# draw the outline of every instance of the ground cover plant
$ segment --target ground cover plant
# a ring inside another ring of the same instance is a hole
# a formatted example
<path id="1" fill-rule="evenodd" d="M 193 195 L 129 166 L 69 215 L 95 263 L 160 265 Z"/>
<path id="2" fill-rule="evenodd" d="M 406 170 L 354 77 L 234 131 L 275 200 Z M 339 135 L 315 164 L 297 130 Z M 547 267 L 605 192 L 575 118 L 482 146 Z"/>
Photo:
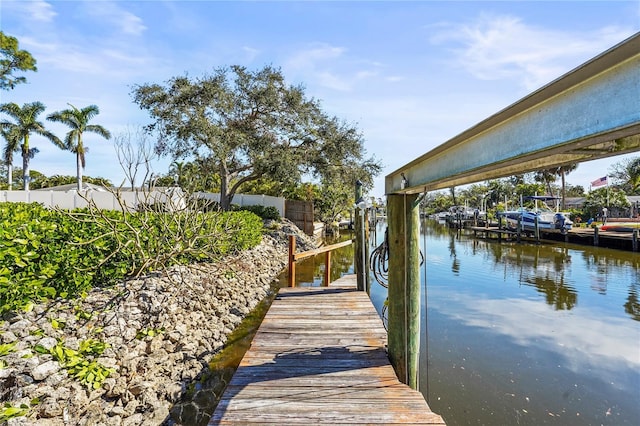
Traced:
<path id="1" fill-rule="evenodd" d="M 135 277 L 152 270 L 159 270 L 172 265 L 214 260 L 226 254 L 255 246 L 260 242 L 262 231 L 262 219 L 249 211 L 200 213 L 188 210 L 169 212 L 148 210 L 132 213 L 99 210 L 91 207 L 72 211 L 50 210 L 38 204 L 16 203 L 0 203 L 0 314 L 17 309 L 28 309 L 31 304 L 45 299 L 58 297 L 69 298 L 80 297 L 93 287 L 111 285 L 128 277 Z"/>

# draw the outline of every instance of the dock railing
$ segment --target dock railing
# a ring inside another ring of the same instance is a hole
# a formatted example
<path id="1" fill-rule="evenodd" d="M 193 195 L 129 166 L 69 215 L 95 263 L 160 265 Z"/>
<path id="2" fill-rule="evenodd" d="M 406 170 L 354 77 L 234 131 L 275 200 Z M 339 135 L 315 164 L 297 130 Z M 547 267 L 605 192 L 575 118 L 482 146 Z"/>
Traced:
<path id="1" fill-rule="evenodd" d="M 288 265 L 289 269 L 288 284 L 290 288 L 295 286 L 296 261 L 309 257 L 325 253 L 325 267 L 323 281 L 324 285 L 328 286 L 330 282 L 331 262 L 331 251 L 353 244 L 353 240 L 349 240 L 311 250 L 299 253 L 295 253 L 296 247 L 296 237 L 293 235 L 289 235 L 289 260 Z"/>

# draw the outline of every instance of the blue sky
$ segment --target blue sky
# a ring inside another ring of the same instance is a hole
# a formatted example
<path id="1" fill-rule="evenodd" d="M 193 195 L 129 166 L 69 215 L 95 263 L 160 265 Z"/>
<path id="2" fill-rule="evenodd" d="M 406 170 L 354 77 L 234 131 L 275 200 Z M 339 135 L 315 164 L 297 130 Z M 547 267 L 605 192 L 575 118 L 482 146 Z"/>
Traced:
<path id="1" fill-rule="evenodd" d="M 131 100 L 132 87 L 146 83 L 162 83 L 178 75 L 201 76 L 218 67 L 239 64 L 255 70 L 269 64 L 280 68 L 290 84 L 304 84 L 308 96 L 320 99 L 324 110 L 356 125 L 364 133 L 366 151 L 383 162 L 384 170 L 370 195 L 381 196 L 384 192 L 384 176 L 623 40 L 640 30 L 640 1 L 407 1 L 328 1 L 230 2 L 208 1 L 3 1 L 0 5 L 0 27 L 37 59 L 38 72 L 25 74 L 29 83 L 0 93 L 1 102 L 43 102 L 48 108 L 41 118 L 70 104 L 80 108 L 95 103 L 101 112 L 94 120 L 116 135 L 151 121 Z M 106 177 L 118 185 L 125 179 L 112 143 L 92 134 L 84 135 L 88 149 L 85 175 Z M 57 174 L 75 175 L 75 157 L 41 138 L 33 136 L 31 144 L 41 151 L 30 163 L 32 168 L 48 175 Z M 622 157 L 583 164 L 566 179 L 570 184 L 588 187 L 591 180 L 606 175 L 611 164 Z M 163 159 L 153 164 L 155 173 L 166 173 L 170 159 Z M 66 127 L 49 122 L 49 128 L 61 137 L 67 132 Z"/>

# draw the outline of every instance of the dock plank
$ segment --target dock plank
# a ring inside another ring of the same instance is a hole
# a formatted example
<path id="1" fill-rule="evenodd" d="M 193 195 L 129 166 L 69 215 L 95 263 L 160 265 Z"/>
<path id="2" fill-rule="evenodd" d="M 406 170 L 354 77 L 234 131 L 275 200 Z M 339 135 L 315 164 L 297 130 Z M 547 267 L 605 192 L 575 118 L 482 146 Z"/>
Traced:
<path id="1" fill-rule="evenodd" d="M 431 411 L 422 395 L 400 382 L 390 364 L 386 351 L 386 330 L 366 293 L 355 291 L 355 275 L 349 275 L 338 280 L 328 287 L 287 288 L 280 291 L 264 319 L 248 350 L 223 395 L 208 425 L 241 425 L 326 424 L 445 425 L 443 419 Z"/>

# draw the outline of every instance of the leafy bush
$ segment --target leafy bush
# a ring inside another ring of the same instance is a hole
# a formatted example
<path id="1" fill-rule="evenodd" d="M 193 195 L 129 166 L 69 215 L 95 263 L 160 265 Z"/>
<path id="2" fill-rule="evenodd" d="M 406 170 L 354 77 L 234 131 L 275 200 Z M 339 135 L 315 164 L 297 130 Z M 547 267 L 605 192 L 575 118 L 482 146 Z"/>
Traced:
<path id="1" fill-rule="evenodd" d="M 264 220 L 280 220 L 281 218 L 280 214 L 277 208 L 273 206 L 250 205 L 252 206 L 247 206 L 241 207 L 241 210 L 249 211 L 255 214 L 260 217 Z"/>
<path id="2" fill-rule="evenodd" d="M 48 210 L 38 204 L 16 203 L 0 203 L 0 313 L 26 307 L 33 301 L 60 296 L 64 298 L 75 297 L 93 287 L 109 285 L 131 276 L 177 264 L 214 260 L 225 254 L 253 247 L 260 242 L 262 231 L 262 219 L 249 212 L 199 213 L 193 212 L 178 212 L 166 213 L 147 211 L 136 213 L 82 209 L 71 211 Z"/>
<path id="3" fill-rule="evenodd" d="M 50 354 L 54 360 L 58 361 L 61 366 L 65 368 L 70 376 L 76 378 L 84 385 L 91 390 L 100 388 L 104 381 L 113 371 L 98 363 L 94 358 L 102 354 L 109 345 L 92 339 L 88 339 L 80 342 L 78 351 L 67 347 L 60 340 L 55 346 L 48 350 L 38 345 L 33 349 L 37 352 Z"/>

